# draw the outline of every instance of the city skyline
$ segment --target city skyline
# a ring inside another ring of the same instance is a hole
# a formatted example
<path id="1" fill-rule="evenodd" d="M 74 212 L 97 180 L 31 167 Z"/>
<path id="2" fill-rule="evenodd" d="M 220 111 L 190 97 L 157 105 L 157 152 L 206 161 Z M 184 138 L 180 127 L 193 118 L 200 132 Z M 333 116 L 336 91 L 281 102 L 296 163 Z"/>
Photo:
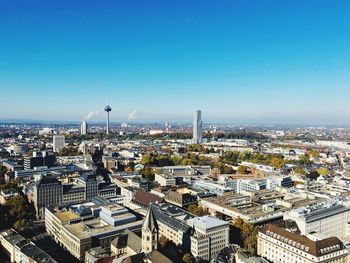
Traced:
<path id="1" fill-rule="evenodd" d="M 205 122 L 231 123 L 271 123 L 350 124 L 350 109 L 347 99 L 350 94 L 350 63 L 349 38 L 350 20 L 347 14 L 350 4 L 346 1 L 307 3 L 303 1 L 284 2 L 274 1 L 267 3 L 258 0 L 253 3 L 222 1 L 218 4 L 210 1 L 165 3 L 161 1 L 142 2 L 137 4 L 122 2 L 83 3 L 79 1 L 54 3 L 34 1 L 30 3 L 12 1 L 0 3 L 0 32 L 3 37 L 0 43 L 0 91 L 4 99 L 0 105 L 0 119 L 24 119 L 70 121 L 81 121 L 86 120 L 101 121 L 105 118 L 103 110 L 106 93 L 110 98 L 110 103 L 113 108 L 110 122 L 191 121 L 191 113 L 198 108 L 205 112 Z"/>

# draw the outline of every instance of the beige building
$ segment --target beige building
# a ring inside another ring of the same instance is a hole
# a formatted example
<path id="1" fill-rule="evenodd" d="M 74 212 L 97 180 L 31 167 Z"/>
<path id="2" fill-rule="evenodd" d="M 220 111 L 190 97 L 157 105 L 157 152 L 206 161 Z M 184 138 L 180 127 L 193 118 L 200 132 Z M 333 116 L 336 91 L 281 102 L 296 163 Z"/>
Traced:
<path id="1" fill-rule="evenodd" d="M 287 263 L 291 262 L 304 263 L 346 263 L 349 252 L 342 242 L 337 237 L 332 237 L 324 239 L 317 239 L 313 237 L 300 235 L 292 229 L 287 230 L 283 228 L 270 224 L 259 231 L 258 238 L 258 255 L 276 263 Z"/>
<path id="2" fill-rule="evenodd" d="M 229 226 L 228 222 L 209 216 L 204 216 L 193 218 L 188 220 L 187 223 L 193 227 L 194 231 L 193 235 L 191 235 L 191 252 L 195 257 L 199 257 L 206 260 L 209 260 L 218 254 L 221 250 L 229 245 Z"/>
<path id="3" fill-rule="evenodd" d="M 0 244 L 4 250 L 10 257 L 10 262 L 31 263 L 58 263 L 42 250 L 33 243 L 22 236 L 12 229 L 8 229 L 0 233 Z"/>
<path id="4" fill-rule="evenodd" d="M 142 220 L 137 221 L 135 216 L 133 215 L 124 208 L 116 204 L 109 205 L 100 207 L 96 206 L 89 208 L 92 212 L 89 214 L 85 213 L 81 215 L 77 212 L 72 210 L 60 211 L 56 211 L 45 208 L 45 224 L 47 232 L 53 237 L 56 242 L 70 252 L 72 255 L 80 260 L 84 260 L 85 252 L 93 247 L 109 248 L 112 241 L 127 229 L 131 231 L 139 231 L 142 225 Z"/>

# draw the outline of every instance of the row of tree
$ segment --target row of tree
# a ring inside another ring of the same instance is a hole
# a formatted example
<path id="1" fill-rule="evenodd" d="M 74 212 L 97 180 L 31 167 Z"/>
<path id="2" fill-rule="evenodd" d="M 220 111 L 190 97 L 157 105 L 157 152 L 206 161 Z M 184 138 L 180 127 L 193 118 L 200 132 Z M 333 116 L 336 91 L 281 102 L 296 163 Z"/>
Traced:
<path id="1" fill-rule="evenodd" d="M 0 205 L 0 228 L 6 228 L 13 227 L 19 232 L 25 235 L 25 236 L 30 234 L 33 228 L 33 220 L 35 217 L 35 211 L 33 206 L 28 201 L 19 187 L 20 182 L 19 178 L 0 185 L 0 190 L 12 189 L 20 193 L 16 196 L 12 197 L 7 200 L 5 205 Z"/>

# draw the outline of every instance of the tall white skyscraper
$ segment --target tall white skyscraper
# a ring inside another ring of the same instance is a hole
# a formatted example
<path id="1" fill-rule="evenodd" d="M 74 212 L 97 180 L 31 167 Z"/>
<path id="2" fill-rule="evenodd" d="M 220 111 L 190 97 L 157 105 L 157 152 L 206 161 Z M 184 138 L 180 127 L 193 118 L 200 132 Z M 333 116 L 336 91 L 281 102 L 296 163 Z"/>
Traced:
<path id="1" fill-rule="evenodd" d="M 87 134 L 88 126 L 86 122 L 87 121 L 83 121 L 81 124 L 81 132 L 80 130 L 81 134 L 82 135 L 86 135 Z"/>
<path id="2" fill-rule="evenodd" d="M 202 139 L 202 115 L 200 110 L 196 110 L 198 111 L 195 111 L 193 121 L 193 143 L 196 144 L 201 144 L 203 140 Z"/>
<path id="3" fill-rule="evenodd" d="M 53 151 L 56 152 L 58 151 L 65 146 L 65 139 L 64 135 L 54 135 L 53 138 Z"/>

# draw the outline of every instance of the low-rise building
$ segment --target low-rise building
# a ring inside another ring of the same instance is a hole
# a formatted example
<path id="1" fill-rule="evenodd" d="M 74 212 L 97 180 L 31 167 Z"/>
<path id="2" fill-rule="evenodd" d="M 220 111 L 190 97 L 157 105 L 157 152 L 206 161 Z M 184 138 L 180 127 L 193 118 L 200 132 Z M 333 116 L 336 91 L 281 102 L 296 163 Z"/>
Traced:
<path id="1" fill-rule="evenodd" d="M 93 204 L 88 207 L 83 206 L 82 210 L 80 206 L 78 210 L 73 209 L 58 211 L 46 208 L 45 211 L 45 224 L 47 232 L 52 236 L 55 241 L 69 251 L 72 255 L 80 260 L 84 260 L 85 252 L 94 247 L 109 248 L 111 241 L 128 229 L 132 231 L 137 231 L 141 229 L 142 222 L 124 208 L 116 204 L 101 205 Z"/>
<path id="2" fill-rule="evenodd" d="M 154 181 L 158 183 L 162 186 L 174 186 L 176 185 L 176 181 L 175 177 L 169 174 L 159 174 L 157 173 L 156 172 Z"/>
<path id="3" fill-rule="evenodd" d="M 169 191 L 165 196 L 164 200 L 169 203 L 173 204 L 180 207 L 186 208 L 190 205 L 193 204 L 197 204 L 197 198 L 188 193 L 181 193 L 174 191 Z"/>
<path id="4" fill-rule="evenodd" d="M 4 231 L 0 233 L 0 244 L 6 252 L 10 257 L 11 262 L 30 263 L 58 263 L 42 250 L 33 243 L 29 241 L 12 229 Z"/>
<path id="5" fill-rule="evenodd" d="M 7 189 L 1 190 L 0 195 L 0 204 L 5 205 L 7 200 L 10 198 L 14 197 L 19 195 L 18 191 L 15 189 L 10 188 L 12 189 Z"/>

